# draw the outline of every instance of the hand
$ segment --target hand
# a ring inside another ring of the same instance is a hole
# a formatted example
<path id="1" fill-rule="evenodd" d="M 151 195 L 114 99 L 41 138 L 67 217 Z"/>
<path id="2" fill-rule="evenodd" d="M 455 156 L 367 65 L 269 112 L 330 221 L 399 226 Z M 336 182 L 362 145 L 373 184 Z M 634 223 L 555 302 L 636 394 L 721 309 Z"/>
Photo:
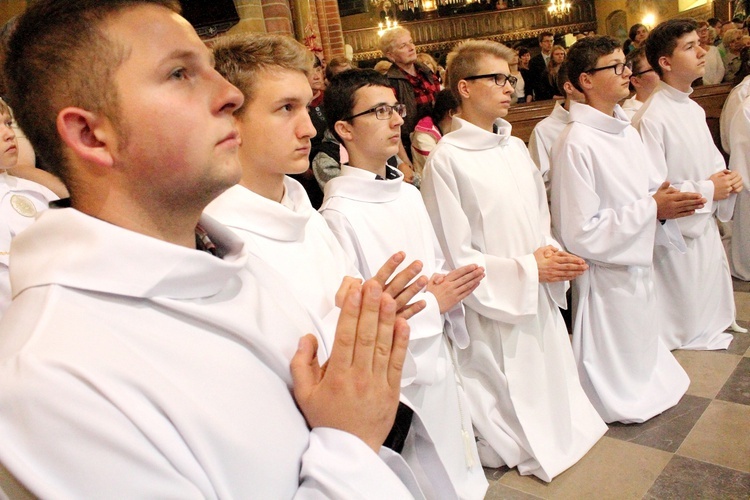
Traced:
<path id="1" fill-rule="evenodd" d="M 414 175 L 413 168 L 411 164 L 406 162 L 403 162 L 398 165 L 398 169 L 403 173 L 404 177 L 404 182 L 411 183 L 413 184 L 414 179 Z"/>
<path id="2" fill-rule="evenodd" d="M 441 314 L 450 310 L 474 291 L 484 277 L 484 268 L 472 264 L 450 271 L 447 275 L 437 274 L 433 275 L 428 284 L 426 290 L 434 295 L 437 300 Z"/>
<path id="3" fill-rule="evenodd" d="M 405 320 L 396 318 L 396 302 L 387 294 L 382 293 L 381 285 L 371 279 L 361 286 L 353 285 L 348 289 L 338 324 L 331 356 L 323 368 L 317 361 L 317 339 L 309 334 L 300 339 L 299 348 L 290 362 L 294 397 L 309 426 L 335 428 L 357 436 L 377 453 L 393 425 L 399 398 L 401 375 L 408 345 L 409 328 Z"/>
<path id="4" fill-rule="evenodd" d="M 550 282 L 568 281 L 580 275 L 588 269 L 588 265 L 581 258 L 558 249 L 554 246 L 548 245 L 549 246 L 541 247 L 534 252 L 534 256 L 537 262 L 540 283 Z"/>
<path id="5" fill-rule="evenodd" d="M 684 193 L 671 186 L 669 182 L 665 181 L 659 188 L 653 197 L 657 205 L 657 219 L 661 220 L 670 219 L 674 219 L 691 215 L 697 210 L 701 209 L 705 205 L 706 201 L 699 193 L 685 192 Z"/>
<path id="6" fill-rule="evenodd" d="M 738 172 L 733 171 L 729 171 L 728 177 L 730 182 L 732 186 L 732 192 L 737 193 L 741 192 L 744 188 L 743 180 L 742 175 Z"/>
<path id="7" fill-rule="evenodd" d="M 389 281 L 395 271 L 405 258 L 405 252 L 398 252 L 392 256 L 378 271 L 373 279 L 381 285 L 386 293 L 396 300 L 397 316 L 407 320 L 425 308 L 427 303 L 423 300 L 410 304 L 410 300 L 426 286 L 428 281 L 425 276 L 421 276 L 415 280 L 424 267 L 420 261 L 413 262 Z"/>
<path id="8" fill-rule="evenodd" d="M 713 200 L 718 201 L 726 199 L 734 192 L 740 192 L 738 191 L 734 191 L 737 178 L 740 177 L 739 183 L 741 184 L 741 178 L 738 173 L 727 170 L 722 170 L 712 175 L 709 179 L 714 185 L 714 193 Z M 739 189 L 741 190 L 741 185 Z"/>

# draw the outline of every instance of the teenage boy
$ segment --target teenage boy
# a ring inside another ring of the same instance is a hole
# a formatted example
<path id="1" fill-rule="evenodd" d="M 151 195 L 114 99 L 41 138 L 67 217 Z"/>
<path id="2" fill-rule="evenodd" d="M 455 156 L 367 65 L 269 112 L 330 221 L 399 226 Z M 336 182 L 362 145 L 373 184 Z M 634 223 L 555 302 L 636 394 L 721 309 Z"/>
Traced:
<path id="1" fill-rule="evenodd" d="M 551 114 L 546 118 L 537 123 L 532 132 L 528 145 L 530 156 L 539 169 L 547 189 L 549 188 L 550 154 L 552 146 L 568 123 L 569 110 L 572 102 L 585 102 L 585 97 L 569 82 L 567 65 L 564 61 L 558 70 L 557 81 L 558 91 L 565 96 L 565 100 L 556 102 Z"/>
<path id="2" fill-rule="evenodd" d="M 691 216 L 680 219 L 678 223 L 687 245 L 685 253 L 661 246 L 656 247 L 654 261 L 657 295 L 664 318 L 659 330 L 663 340 L 669 349 L 726 349 L 733 338 L 723 331 L 734 322 L 735 312 L 732 284 L 726 254 L 722 246 L 715 217 L 727 222 L 731 217 L 737 192 L 742 189 L 742 180 L 738 173 L 727 170 L 723 157 L 713 142 L 702 107 L 690 99 L 692 82 L 703 75 L 706 52 L 700 45 L 695 22 L 687 19 L 673 19 L 660 24 L 651 33 L 646 43 L 646 55 L 651 66 L 662 79 L 647 103 L 633 116 L 633 124 L 640 133 L 651 162 L 656 167 L 656 178 L 667 180 L 682 191 L 699 193 L 709 202 Z"/>
<path id="3" fill-rule="evenodd" d="M 386 79 L 374 70 L 351 70 L 332 78 L 325 104 L 327 119 L 350 154 L 349 165 L 342 165 L 342 175 L 330 181 L 326 186 L 322 214 L 348 254 L 354 256 L 361 274 L 367 278 L 375 272 L 379 262 L 397 249 L 403 249 L 407 255 L 423 260 L 425 274 L 444 273 L 444 260 L 437 246 L 431 224 L 418 191 L 414 186 L 403 182 L 401 173 L 386 164 L 386 160 L 397 151 L 405 107 L 397 101 Z M 468 340 L 461 302 L 477 285 L 483 276 L 483 269 L 474 264 L 469 264 L 443 275 L 433 275 L 423 295 L 428 304 L 427 308 L 410 322 L 411 329 L 410 352 L 419 353 L 416 378 L 401 391 L 412 404 L 423 425 L 424 431 L 412 425 L 403 454 L 417 475 L 429 479 L 420 481 L 427 498 L 482 498 L 488 486 L 477 454 L 469 410 L 456 377 L 453 349 L 465 347 Z M 420 449 L 421 435 L 425 432 L 432 436 L 440 457 L 440 463 L 426 462 Z M 442 467 L 448 472 L 452 485 L 430 481 L 432 467 Z"/>
<path id="4" fill-rule="evenodd" d="M 457 354 L 479 441 L 479 450 L 485 467 L 518 466 L 520 474 L 533 474 L 548 482 L 579 460 L 606 431 L 606 427 L 581 388 L 567 333 L 558 305 L 565 307 L 566 282 L 587 269 L 584 260 L 561 250 L 550 234 L 549 213 L 542 178 L 522 141 L 511 136 L 511 125 L 501 118 L 508 114 L 514 81 L 508 72 L 513 50 L 492 41 L 468 41 L 458 46 L 450 55 L 447 72 L 451 88 L 461 103 L 461 113 L 453 118 L 452 132 L 444 136 L 428 160 L 422 192 L 444 255 L 453 268 L 475 262 L 485 268 L 487 277 L 464 302 L 470 345 Z"/>
<path id="5" fill-rule="evenodd" d="M 629 82 L 629 90 L 635 94 L 633 96 L 623 101 L 622 109 L 630 120 L 651 95 L 659 83 L 659 77 L 655 71 L 650 65 L 647 60 L 644 47 L 638 47 L 627 54 L 626 61 L 632 70 Z"/>
<path id="6" fill-rule="evenodd" d="M 9 275 L 9 256 L 11 240 L 34 222 L 38 214 L 47 209 L 49 202 L 58 198 L 54 193 L 40 184 L 8 174 L 18 163 L 18 146 L 10 109 L 4 101 L 0 98 L 0 318 L 11 302 L 11 289 Z"/>
<path id="7" fill-rule="evenodd" d="M 236 114 L 243 141 L 238 152 L 243 173 L 239 184 L 230 188 L 208 205 L 206 213 L 232 228 L 246 243 L 251 252 L 274 269 L 276 281 L 285 285 L 293 296 L 309 310 L 312 316 L 320 321 L 323 336 L 319 345 L 319 359 L 324 362 L 329 356 L 339 310 L 334 300 L 340 283 L 346 276 L 357 277 L 361 276 L 320 214 L 313 209 L 301 185 L 285 175 L 305 170 L 311 136 L 315 133 L 305 106 L 313 96 L 305 74 L 310 71 L 309 56 L 303 45 L 288 37 L 276 35 L 248 35 L 224 38 L 213 45 L 218 71 L 243 92 L 246 102 Z M 415 430 L 405 456 L 416 448 L 420 459 L 432 465 L 423 466 L 427 484 L 451 488 L 451 481 L 440 464 L 435 448 L 442 436 L 425 428 L 420 416 L 421 391 L 418 398 L 407 389 L 405 403 L 418 411 L 412 419 L 412 410 L 403 406 L 397 417 L 396 428 L 385 444 L 401 452 L 410 424 Z M 410 351 L 404 378 L 434 378 L 434 353 L 418 348 Z M 365 275 L 381 279 L 383 262 L 396 260 L 399 265 L 404 258 L 403 252 L 391 255 L 403 247 L 411 258 L 412 248 L 395 243 L 390 253 L 383 253 Z M 443 330 L 439 315 L 428 309 L 410 320 L 414 333 L 429 328 Z M 422 267 L 418 263 L 400 266 L 411 275 L 404 281 L 397 276 L 386 288 L 387 293 L 397 283 L 410 281 Z M 423 300 L 407 307 L 407 317 L 427 303 Z M 455 389 L 450 386 L 439 396 L 456 400 Z M 439 390 L 442 384 L 418 385 L 423 392 Z M 422 278 L 411 285 L 420 289 L 425 286 L 426 278 Z M 432 294 L 423 294 L 433 306 Z M 461 434 L 458 426 L 454 433 Z M 429 392 L 428 397 L 437 397 Z"/>
<path id="8" fill-rule="evenodd" d="M 741 111 L 744 100 L 750 93 L 750 71 L 737 85 L 735 85 L 732 89 L 726 99 L 723 106 L 720 118 L 720 130 L 721 144 L 723 149 L 726 154 L 731 155 L 730 134 L 732 120 L 737 112 Z M 745 66 L 743 70 L 747 71 L 750 60 L 750 47 L 743 49 L 743 59 Z"/>
<path id="9" fill-rule="evenodd" d="M 334 347 L 324 371 L 315 358 L 315 336 L 302 334 L 316 331 L 307 312 L 269 278 L 262 263 L 255 262 L 232 232 L 200 213 L 208 202 L 240 179 L 234 111 L 242 105 L 242 94 L 214 70 L 212 56 L 188 22 L 177 14 L 178 3 L 164 0 L 40 0 L 29 5 L 14 32 L 6 65 L 10 101 L 22 128 L 70 189 L 72 207 L 47 211 L 13 243 L 11 276 L 16 296 L 0 325 L 0 459 L 3 482 L 12 478 L 33 497 L 100 498 L 287 498 L 295 496 L 385 498 L 410 494 L 377 454 L 394 418 L 409 327 L 395 316 L 395 303 L 375 281 L 347 289 Z M 397 468 L 401 457 L 388 454 Z"/>
<path id="10" fill-rule="evenodd" d="M 601 36 L 582 39 L 572 47 L 567 60 L 570 79 L 585 96 L 586 104 L 573 103 L 569 124 L 553 148 L 551 184 L 552 225 L 566 249 L 586 259 L 590 269 L 574 281 L 573 328 L 573 347 L 583 387 L 605 422 L 643 422 L 677 404 L 689 385 L 688 376 L 658 336 L 659 316 L 654 294 L 652 258 L 656 241 L 671 245 L 670 236 L 678 247 L 684 248 L 684 242 L 673 220 L 662 226 L 658 221 L 689 215 L 702 206 L 700 194 L 680 192 L 667 184 L 650 183 L 652 168 L 639 136 L 618 104 L 629 92 L 631 69 L 617 39 Z"/>

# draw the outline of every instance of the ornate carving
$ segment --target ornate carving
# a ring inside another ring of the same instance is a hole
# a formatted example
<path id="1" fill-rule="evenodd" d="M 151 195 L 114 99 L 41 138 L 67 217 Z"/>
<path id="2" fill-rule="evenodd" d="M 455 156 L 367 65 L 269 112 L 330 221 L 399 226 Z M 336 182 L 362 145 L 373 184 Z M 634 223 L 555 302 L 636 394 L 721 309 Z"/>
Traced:
<path id="1" fill-rule="evenodd" d="M 550 31 L 556 34 L 563 34 L 579 31 L 597 30 L 597 24 L 593 0 L 582 0 L 573 4 L 570 14 L 561 18 L 550 16 L 546 9 L 546 5 L 497 11 L 487 11 L 469 15 L 441 18 L 412 22 L 405 25 L 410 31 L 419 52 L 432 52 L 448 50 L 459 41 L 466 39 L 489 39 L 502 42 L 509 42 L 538 36 L 542 31 Z M 353 47 L 354 61 L 370 60 L 380 58 L 381 54 L 377 47 L 378 40 L 377 27 L 344 31 L 344 41 Z"/>

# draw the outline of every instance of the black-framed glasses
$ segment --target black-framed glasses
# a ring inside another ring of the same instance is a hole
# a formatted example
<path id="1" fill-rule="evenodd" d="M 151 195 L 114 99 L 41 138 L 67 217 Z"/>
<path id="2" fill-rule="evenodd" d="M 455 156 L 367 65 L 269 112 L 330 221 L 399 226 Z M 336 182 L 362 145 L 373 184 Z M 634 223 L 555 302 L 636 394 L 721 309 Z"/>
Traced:
<path id="1" fill-rule="evenodd" d="M 636 73 L 634 73 L 630 76 L 635 77 L 636 77 L 640 76 L 649 72 L 656 71 L 652 68 L 650 68 Z"/>
<path id="2" fill-rule="evenodd" d="M 632 62 L 628 62 L 624 63 L 617 63 L 612 65 L 601 67 L 588 69 L 585 73 L 592 73 L 603 70 L 612 69 L 614 70 L 615 75 L 622 75 L 626 67 L 632 71 L 632 66 L 633 68 Z"/>
<path id="3" fill-rule="evenodd" d="M 377 119 L 382 120 L 387 120 L 392 117 L 393 111 L 403 118 L 407 116 L 406 106 L 400 103 L 393 105 L 381 104 L 369 109 L 351 116 L 344 118 L 343 121 L 348 121 L 354 118 L 368 114 L 374 113 Z"/>
<path id="4" fill-rule="evenodd" d="M 500 73 L 496 73 L 494 74 L 489 74 L 479 75 L 464 77 L 463 79 L 468 81 L 487 78 L 493 78 L 495 85 L 502 87 L 507 83 L 511 83 L 509 84 L 515 89 L 518 79 L 513 76 Z"/>

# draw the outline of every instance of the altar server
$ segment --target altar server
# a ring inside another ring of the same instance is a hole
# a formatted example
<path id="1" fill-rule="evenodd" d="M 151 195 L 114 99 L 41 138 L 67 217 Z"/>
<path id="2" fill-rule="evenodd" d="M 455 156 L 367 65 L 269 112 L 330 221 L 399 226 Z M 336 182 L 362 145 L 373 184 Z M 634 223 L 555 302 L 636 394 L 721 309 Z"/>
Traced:
<path id="1" fill-rule="evenodd" d="M 456 373 L 454 351 L 464 348 L 468 341 L 461 300 L 474 290 L 485 273 L 481 267 L 470 263 L 452 271 L 447 270 L 418 189 L 403 181 L 403 174 L 386 164 L 387 159 L 397 153 L 405 107 L 397 101 L 385 78 L 374 70 L 350 70 L 332 78 L 325 103 L 326 119 L 349 153 L 349 165 L 342 165 L 342 175 L 327 183 L 321 213 L 348 254 L 354 256 L 357 267 L 365 278 L 375 275 L 380 262 L 397 249 L 423 262 L 425 274 L 432 276 L 423 296 L 427 303 L 426 309 L 410 321 L 411 330 L 410 351 L 417 362 L 416 377 L 401 390 L 415 412 L 414 421 L 407 437 L 403 455 L 417 475 L 428 498 L 483 498 L 488 485 L 478 457 L 467 403 Z M 423 443 L 429 436 L 434 442 L 440 457 L 440 464 L 426 460 Z M 439 477 L 432 468 L 443 466 L 450 476 L 449 485 L 431 478 Z"/>
<path id="2" fill-rule="evenodd" d="M 722 246 L 715 216 L 724 222 L 731 218 L 737 193 L 742 189 L 742 179 L 737 173 L 727 170 L 722 156 L 715 145 L 706 122 L 705 113 L 699 105 L 690 99 L 691 83 L 703 74 L 705 51 L 700 45 L 695 22 L 687 19 L 673 19 L 662 23 L 652 31 L 646 43 L 646 54 L 652 68 L 660 75 L 661 81 L 649 99 L 633 118 L 633 124 L 640 133 L 650 159 L 655 166 L 658 179 L 665 179 L 683 191 L 701 193 L 707 201 L 705 207 L 677 222 L 688 246 L 685 254 L 666 247 L 657 247 L 654 261 L 657 296 L 664 320 L 659 330 L 668 349 L 727 349 L 733 336 L 723 331 L 734 322 L 735 312 L 732 286 L 726 254 Z"/>
<path id="3" fill-rule="evenodd" d="M 566 282 L 586 271 L 584 260 L 562 250 L 550 234 L 549 212 L 542 178 L 522 141 L 511 136 L 511 125 L 501 118 L 508 114 L 514 79 L 509 74 L 508 62 L 514 57 L 511 49 L 492 41 L 466 41 L 449 54 L 448 80 L 461 105 L 461 113 L 453 120 L 452 131 L 443 138 L 428 160 L 422 193 L 444 255 L 452 268 L 475 261 L 486 269 L 487 277 L 464 302 L 470 345 L 457 355 L 479 441 L 480 458 L 486 467 L 517 466 L 520 473 L 549 481 L 578 461 L 608 429 L 581 388 L 565 325 L 557 306 L 565 306 Z"/>
<path id="4" fill-rule="evenodd" d="M 587 105 L 575 103 L 571 106 L 570 123 L 552 149 L 551 203 L 552 225 L 566 249 L 586 259 L 590 269 L 574 280 L 573 301 L 573 347 L 582 383 L 590 399 L 606 422 L 641 423 L 677 404 L 689 385 L 688 376 L 659 337 L 659 312 L 655 298 L 652 260 L 655 244 L 671 245 L 684 252 L 684 241 L 674 220 L 669 220 L 663 225 L 658 221 L 690 215 L 705 202 L 697 193 L 681 193 L 667 184 L 649 179 L 654 171 L 637 131 L 631 125 L 628 117 L 617 103 L 627 95 L 632 69 L 616 39 L 608 37 L 588 37 L 577 42 L 570 51 L 567 61 L 571 80 L 585 95 Z"/>
<path id="5" fill-rule="evenodd" d="M 738 194 L 735 205 L 732 228 L 732 234 L 730 246 L 730 262 L 733 275 L 744 281 L 750 281 L 750 96 L 745 98 L 739 110 L 731 121 L 731 131 L 729 139 L 732 151 L 729 161 L 729 166 L 731 170 L 741 175 L 744 183 L 744 189 Z"/>

